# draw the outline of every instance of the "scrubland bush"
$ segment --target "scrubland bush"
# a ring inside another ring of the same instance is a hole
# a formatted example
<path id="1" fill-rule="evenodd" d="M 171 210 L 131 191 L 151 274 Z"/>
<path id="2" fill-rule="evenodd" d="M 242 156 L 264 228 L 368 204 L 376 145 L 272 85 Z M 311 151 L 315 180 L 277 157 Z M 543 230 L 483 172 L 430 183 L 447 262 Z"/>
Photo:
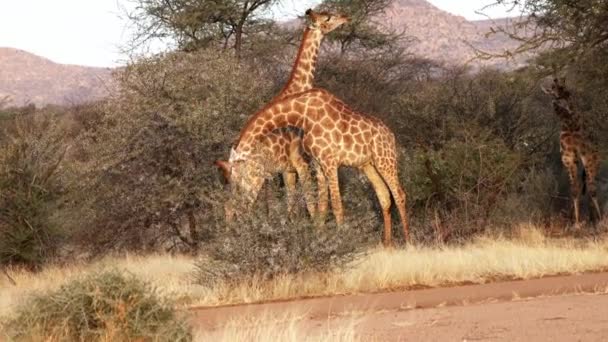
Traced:
<path id="1" fill-rule="evenodd" d="M 82 166 L 83 173 L 79 191 L 82 221 L 100 229 L 89 243 L 98 247 L 103 254 L 107 249 L 154 250 L 159 248 L 196 251 L 199 242 L 208 237 L 210 228 L 207 222 L 222 190 L 213 161 L 227 156 L 231 142 L 248 116 L 255 112 L 271 95 L 272 84 L 263 81 L 256 70 L 220 52 L 202 51 L 193 53 L 174 53 L 140 60 L 117 75 L 119 86 L 117 91 L 105 106 L 103 116 L 97 125 L 87 130 L 81 137 L 84 155 L 88 156 Z"/>
<path id="2" fill-rule="evenodd" d="M 503 198 L 517 180 L 517 172 L 520 166 L 520 156 L 505 146 L 504 142 L 494 136 L 489 131 L 472 126 L 455 133 L 440 150 L 415 149 L 410 159 L 411 163 L 407 169 L 404 182 L 409 185 L 409 195 L 411 207 L 415 210 L 414 219 L 419 218 L 420 225 L 430 224 L 442 234 L 468 235 L 467 231 L 477 232 L 485 229 L 490 224 L 495 210 Z M 435 236 L 427 231 L 425 235 Z"/>
<path id="3" fill-rule="evenodd" d="M 59 206 L 66 182 L 62 177 L 62 165 L 67 147 L 63 140 L 61 127 L 52 118 L 27 115 L 13 118 L 5 127 L 5 140 L 0 146 L 0 265 L 17 264 L 35 268 L 53 256 L 57 249 L 57 241 L 60 236 L 61 227 L 55 219 L 55 211 Z"/>
<path id="4" fill-rule="evenodd" d="M 183 318 L 175 311 L 173 303 L 157 294 L 151 286 L 131 275 L 125 275 L 117 271 L 106 271 L 102 273 L 89 275 L 80 279 L 71 281 L 54 291 L 34 295 L 17 308 L 13 316 L 9 318 L 3 327 L 9 339 L 19 341 L 37 341 L 60 340 L 85 341 L 128 341 L 139 340 L 162 341 L 191 341 L 192 337 L 190 329 Z"/>
<path id="5" fill-rule="evenodd" d="M 270 216 L 262 215 L 244 216 L 240 221 L 226 226 L 216 237 L 202 248 L 202 256 L 197 263 L 197 279 L 199 283 L 208 286 L 227 281 L 238 282 L 253 276 L 264 279 L 270 279 L 279 275 L 309 272 L 324 272 L 342 267 L 365 251 L 367 247 L 378 244 L 380 233 L 372 231 L 376 224 L 375 217 L 364 213 L 350 216 L 345 225 L 339 227 L 331 223 L 322 228 L 317 227 L 307 218 L 296 218 L 288 221 L 281 212 L 273 211 Z"/>

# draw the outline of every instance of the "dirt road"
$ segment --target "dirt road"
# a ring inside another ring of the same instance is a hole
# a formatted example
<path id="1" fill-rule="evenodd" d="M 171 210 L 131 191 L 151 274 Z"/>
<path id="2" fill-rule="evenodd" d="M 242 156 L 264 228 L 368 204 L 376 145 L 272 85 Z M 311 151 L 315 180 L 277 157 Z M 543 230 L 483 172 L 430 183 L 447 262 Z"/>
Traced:
<path id="1" fill-rule="evenodd" d="M 355 331 L 364 341 L 370 339 L 382 341 L 562 341 L 608 341 L 608 295 L 567 295 L 516 301 L 390 312 L 366 314 L 355 318 Z M 353 318 L 341 317 L 329 321 L 315 320 L 304 321 L 300 324 L 310 325 L 307 330 L 314 334 L 314 328 L 327 331 L 351 324 Z"/>
<path id="2" fill-rule="evenodd" d="M 333 297 L 274 303 L 195 310 L 194 323 L 201 329 L 216 330 L 230 319 L 249 321 L 254 325 L 258 322 L 256 318 L 263 315 L 281 317 L 288 313 L 299 316 L 297 324 L 300 330 L 311 336 L 326 334 L 332 331 L 338 331 L 350 325 L 363 340 L 388 341 L 602 341 L 608 340 L 608 295 L 604 295 L 608 287 L 608 273 L 549 278 L 527 281 L 520 281 L 403 292 Z"/>

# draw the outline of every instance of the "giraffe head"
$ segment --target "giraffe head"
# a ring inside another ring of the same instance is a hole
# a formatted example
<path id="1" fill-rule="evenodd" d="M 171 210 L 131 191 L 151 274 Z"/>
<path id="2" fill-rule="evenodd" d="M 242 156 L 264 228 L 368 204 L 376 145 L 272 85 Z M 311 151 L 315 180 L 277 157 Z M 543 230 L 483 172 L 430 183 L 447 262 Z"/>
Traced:
<path id="1" fill-rule="evenodd" d="M 305 14 L 309 21 L 308 28 L 314 30 L 320 30 L 324 35 L 329 33 L 350 20 L 347 16 L 338 14 L 333 14 L 326 12 L 316 12 L 311 9 L 308 9 Z"/>
<path id="2" fill-rule="evenodd" d="M 248 208 L 255 200 L 259 191 L 263 184 L 266 177 L 265 167 L 261 158 L 257 158 L 246 153 L 240 152 L 233 148 L 228 161 L 219 160 L 214 163 L 220 170 L 226 182 L 230 187 L 232 195 L 225 207 L 225 212 L 227 221 L 231 221 L 236 212 L 237 208 Z"/>
<path id="3" fill-rule="evenodd" d="M 550 88 L 547 88 L 541 85 L 541 90 L 546 94 L 553 97 L 553 102 L 555 106 L 565 109 L 569 111 L 570 92 L 566 89 L 565 84 L 565 80 L 561 80 L 555 77 L 552 82 Z"/>

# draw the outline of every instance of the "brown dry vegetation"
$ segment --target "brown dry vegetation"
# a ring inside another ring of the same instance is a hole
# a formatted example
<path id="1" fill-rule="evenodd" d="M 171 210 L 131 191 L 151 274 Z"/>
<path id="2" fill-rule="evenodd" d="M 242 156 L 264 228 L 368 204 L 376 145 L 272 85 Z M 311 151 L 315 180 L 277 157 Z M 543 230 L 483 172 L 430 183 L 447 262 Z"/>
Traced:
<path id="1" fill-rule="evenodd" d="M 510 237 L 492 236 L 482 237 L 471 243 L 460 246 L 428 247 L 419 246 L 401 250 L 372 249 L 350 263 L 342 270 L 322 273 L 282 274 L 270 280 L 258 277 L 251 278 L 246 281 L 225 281 L 210 287 L 200 285 L 195 276 L 197 259 L 193 257 L 164 255 L 108 257 L 96 262 L 47 267 L 36 273 L 20 269 L 9 269 L 9 273 L 17 285 L 11 284 L 7 278 L 0 279 L 1 298 L 1 314 L 7 314 L 30 293 L 51 291 L 83 275 L 109 270 L 117 270 L 131 274 L 154 285 L 160 294 L 174 300 L 181 306 L 212 306 L 353 293 L 366 293 L 408 288 L 437 287 L 466 283 L 484 283 L 501 279 L 529 279 L 561 274 L 573 274 L 608 269 L 608 240 L 604 237 L 582 240 L 567 238 L 547 238 L 539 228 L 524 224 L 516 229 L 515 235 Z"/>
<path id="2" fill-rule="evenodd" d="M 294 50 L 275 36 L 249 36 L 240 59 L 228 50 L 210 46 L 138 58 L 113 76 L 117 86 L 105 101 L 69 107 L 0 107 L 0 264 L 5 272 L 0 275 L 2 312 L 9 313 L 33 290 L 56 290 L 74 275 L 112 268 L 131 272 L 157 286 L 161 294 L 174 300 L 173 305 L 214 305 L 425 286 L 443 286 L 465 282 L 477 283 L 506 278 L 526 279 L 554 274 L 594 271 L 607 268 L 606 224 L 589 215 L 586 197 L 582 204 L 588 223 L 578 238 L 572 235 L 568 180 L 561 166 L 558 140 L 559 122 L 538 84 L 553 66 L 571 59 L 562 49 L 539 56 L 530 67 L 511 72 L 489 69 L 475 70 L 413 57 L 399 47 L 390 44 L 368 51 L 362 42 L 353 50 L 326 49 L 320 57 L 316 81 L 357 109 L 382 119 L 394 132 L 398 142 L 401 180 L 408 193 L 408 207 L 414 244 L 394 250 L 377 250 L 381 234 L 380 211 L 368 181 L 354 170 L 344 168 L 339 174 L 348 223 L 337 228 L 331 219 L 323 230 L 316 227 L 305 213 L 302 195 L 298 194 L 300 216 L 286 219 L 284 192 L 273 178 L 268 180 L 270 203 L 261 200 L 235 223 L 224 222 L 223 207 L 228 193 L 212 161 L 225 158 L 246 119 L 275 95 L 284 82 Z M 563 70 L 579 110 L 602 153 L 608 150 L 608 114 L 605 48 L 578 58 L 580 62 Z M 602 163 L 598 180 L 600 202 L 606 206 L 608 164 Z"/>

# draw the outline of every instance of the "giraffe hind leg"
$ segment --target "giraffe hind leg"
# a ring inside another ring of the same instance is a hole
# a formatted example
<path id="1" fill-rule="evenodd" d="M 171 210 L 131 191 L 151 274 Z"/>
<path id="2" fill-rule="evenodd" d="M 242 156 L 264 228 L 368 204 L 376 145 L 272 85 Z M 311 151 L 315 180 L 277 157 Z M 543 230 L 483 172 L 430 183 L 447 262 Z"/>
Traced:
<path id="1" fill-rule="evenodd" d="M 601 210 L 597 196 L 597 189 L 596 178 L 598 173 L 599 165 L 599 159 L 595 153 L 581 153 L 581 159 L 586 175 L 585 183 L 587 191 L 591 198 L 592 204 L 594 208 L 596 216 L 599 222 L 602 218 Z"/>
<path id="2" fill-rule="evenodd" d="M 382 168 L 378 167 L 377 169 L 388 186 L 393 197 L 401 219 L 402 226 L 405 243 L 411 243 L 409 231 L 409 225 L 406 207 L 407 207 L 407 196 L 400 183 L 398 176 L 396 163 L 391 163 L 386 167 Z"/>
<path id="3" fill-rule="evenodd" d="M 391 195 L 384 181 L 372 164 L 368 164 L 361 168 L 361 169 L 366 175 L 373 187 L 375 191 L 381 206 L 384 223 L 383 243 L 385 247 L 389 247 L 392 245 L 391 230 L 391 217 L 390 213 L 391 201 Z"/>

